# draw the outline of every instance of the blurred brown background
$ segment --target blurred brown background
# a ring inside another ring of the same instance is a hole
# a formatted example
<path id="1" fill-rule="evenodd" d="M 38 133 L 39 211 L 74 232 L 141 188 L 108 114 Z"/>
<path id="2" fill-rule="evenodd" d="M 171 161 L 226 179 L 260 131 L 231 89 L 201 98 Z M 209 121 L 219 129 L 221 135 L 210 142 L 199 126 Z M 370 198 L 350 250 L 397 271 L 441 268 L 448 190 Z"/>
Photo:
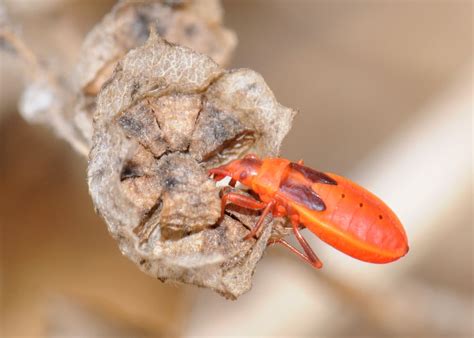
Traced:
<path id="1" fill-rule="evenodd" d="M 0 54 L 0 179 L 1 283 L 0 331 L 5 336 L 170 336 L 216 335 L 297 336 L 438 336 L 465 337 L 473 335 L 472 125 L 472 3 L 468 1 L 224 1 L 225 24 L 236 32 L 239 40 L 232 67 L 249 67 L 261 73 L 280 102 L 299 111 L 281 154 L 293 160 L 303 158 L 308 165 L 354 178 L 387 200 L 406 224 L 412 250 L 406 258 L 389 266 L 371 266 L 347 258 L 315 240 L 314 245 L 325 263 L 323 271 L 314 271 L 281 248 L 270 248 L 256 271 L 253 290 L 235 302 L 226 301 L 207 290 L 161 283 L 145 275 L 122 256 L 101 219 L 95 215 L 87 190 L 84 160 L 45 128 L 26 124 L 15 111 L 21 89 L 22 67 L 8 55 Z M 13 18 L 22 25 L 24 37 L 40 56 L 73 65 L 83 36 L 110 8 L 115 1 L 11 0 L 5 2 Z"/>

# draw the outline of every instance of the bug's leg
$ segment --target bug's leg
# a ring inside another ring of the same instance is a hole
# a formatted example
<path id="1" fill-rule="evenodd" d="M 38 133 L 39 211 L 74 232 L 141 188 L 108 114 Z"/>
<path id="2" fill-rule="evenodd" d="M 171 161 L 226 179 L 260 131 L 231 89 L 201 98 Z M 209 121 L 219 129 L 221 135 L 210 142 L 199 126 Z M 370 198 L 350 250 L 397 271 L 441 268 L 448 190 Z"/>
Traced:
<path id="1" fill-rule="evenodd" d="M 310 246 L 306 240 L 301 234 L 297 222 L 292 220 L 292 224 L 294 233 L 296 238 L 302 247 L 304 251 L 312 266 L 318 269 L 322 267 L 322 263 Z"/>
<path id="2" fill-rule="evenodd" d="M 232 192 L 230 192 L 223 195 L 221 205 L 221 219 L 224 215 L 225 208 L 228 203 L 231 203 L 247 209 L 255 210 L 259 210 L 264 209 L 259 219 L 256 224 L 252 229 L 249 234 L 244 237 L 244 240 L 249 240 L 247 239 L 253 238 L 260 229 L 263 224 L 264 220 L 268 213 L 272 211 L 276 201 L 270 201 L 269 203 L 265 203 L 254 199 L 254 198 L 244 195 Z"/>
<path id="3" fill-rule="evenodd" d="M 271 241 L 268 245 L 278 243 L 283 245 L 299 256 L 302 259 L 311 265 L 315 268 L 320 269 L 323 265 L 321 261 L 314 252 L 310 246 L 301 234 L 299 230 L 299 225 L 296 217 L 291 217 L 291 221 L 294 233 L 296 238 L 300 244 L 304 251 L 304 253 L 302 253 L 297 249 L 286 241 L 282 239 L 276 239 Z"/>
<path id="4" fill-rule="evenodd" d="M 262 202 L 258 201 L 251 197 L 241 194 L 233 192 L 228 192 L 223 195 L 221 201 L 221 218 L 224 216 L 225 208 L 228 203 L 231 203 L 244 208 L 254 210 L 260 210 L 265 208 L 266 204 Z"/>
<path id="5" fill-rule="evenodd" d="M 256 224 L 252 229 L 249 234 L 248 234 L 244 237 L 244 241 L 254 237 L 260 229 L 262 226 L 265 218 L 268 214 L 268 213 L 272 211 L 275 204 L 275 201 L 272 200 L 267 204 L 260 217 Z"/>
<path id="6" fill-rule="evenodd" d="M 322 267 L 322 264 L 319 260 L 319 264 L 316 264 L 309 259 L 306 255 L 302 253 L 297 249 L 289 243 L 283 239 L 272 239 L 272 240 L 268 242 L 268 246 L 275 244 L 280 244 L 284 246 L 289 249 L 300 258 L 305 261 L 305 262 L 318 269 Z"/>

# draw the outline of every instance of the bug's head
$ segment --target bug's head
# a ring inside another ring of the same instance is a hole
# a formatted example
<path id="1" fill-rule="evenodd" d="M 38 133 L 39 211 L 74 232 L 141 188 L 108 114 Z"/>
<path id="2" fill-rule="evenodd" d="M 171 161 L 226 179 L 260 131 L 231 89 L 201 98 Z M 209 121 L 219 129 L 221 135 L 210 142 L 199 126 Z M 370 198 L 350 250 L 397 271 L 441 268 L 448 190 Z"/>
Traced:
<path id="1" fill-rule="evenodd" d="M 258 173 L 263 162 L 254 155 L 247 155 L 242 159 L 233 161 L 229 163 L 219 167 L 209 170 L 209 175 L 213 175 L 213 180 L 218 181 L 227 176 L 231 177 L 234 182 L 238 181 L 245 185 L 250 186 L 252 180 Z"/>

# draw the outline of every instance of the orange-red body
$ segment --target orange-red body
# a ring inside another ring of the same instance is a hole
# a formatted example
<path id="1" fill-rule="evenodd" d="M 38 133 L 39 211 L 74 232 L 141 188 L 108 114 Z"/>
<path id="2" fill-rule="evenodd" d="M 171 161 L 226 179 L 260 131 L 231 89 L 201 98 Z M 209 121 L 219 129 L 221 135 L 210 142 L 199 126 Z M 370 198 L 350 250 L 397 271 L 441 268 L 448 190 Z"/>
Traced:
<path id="1" fill-rule="evenodd" d="M 252 189 L 260 198 L 263 203 L 273 203 L 271 212 L 276 216 L 288 216 L 292 221 L 300 224 L 307 228 L 325 242 L 337 249 L 357 259 L 374 263 L 385 263 L 393 261 L 405 255 L 408 251 L 408 243 L 406 234 L 402 225 L 392 210 L 378 198 L 367 190 L 340 176 L 329 173 L 322 173 L 282 158 L 269 158 L 261 160 L 253 156 L 234 161 L 228 164 L 210 171 L 218 179 L 224 176 L 230 176 L 234 181 L 238 181 Z"/>

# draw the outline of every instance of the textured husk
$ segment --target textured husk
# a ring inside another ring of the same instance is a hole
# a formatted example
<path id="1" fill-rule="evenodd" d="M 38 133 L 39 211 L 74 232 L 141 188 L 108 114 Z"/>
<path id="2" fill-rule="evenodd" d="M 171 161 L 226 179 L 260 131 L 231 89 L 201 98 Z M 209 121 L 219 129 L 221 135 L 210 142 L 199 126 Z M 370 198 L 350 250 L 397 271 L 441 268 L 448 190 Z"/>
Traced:
<path id="1" fill-rule="evenodd" d="M 250 151 L 261 156 L 276 156 L 283 138 L 289 130 L 295 111 L 279 105 L 260 75 L 248 69 L 226 71 L 209 57 L 185 47 L 174 45 L 152 33 L 146 44 L 131 51 L 120 60 L 111 78 L 102 88 L 98 97 L 94 125 L 93 143 L 88 170 L 89 189 L 96 208 L 106 221 L 110 232 L 118 242 L 122 253 L 131 259 L 146 273 L 161 280 L 171 280 L 210 288 L 233 300 L 250 288 L 252 274 L 265 249 L 273 227 L 281 226 L 283 221 L 269 217 L 258 240 L 242 240 L 256 221 L 257 215 L 231 208 L 220 221 L 220 191 L 207 175 L 207 169 L 237 158 Z"/>

